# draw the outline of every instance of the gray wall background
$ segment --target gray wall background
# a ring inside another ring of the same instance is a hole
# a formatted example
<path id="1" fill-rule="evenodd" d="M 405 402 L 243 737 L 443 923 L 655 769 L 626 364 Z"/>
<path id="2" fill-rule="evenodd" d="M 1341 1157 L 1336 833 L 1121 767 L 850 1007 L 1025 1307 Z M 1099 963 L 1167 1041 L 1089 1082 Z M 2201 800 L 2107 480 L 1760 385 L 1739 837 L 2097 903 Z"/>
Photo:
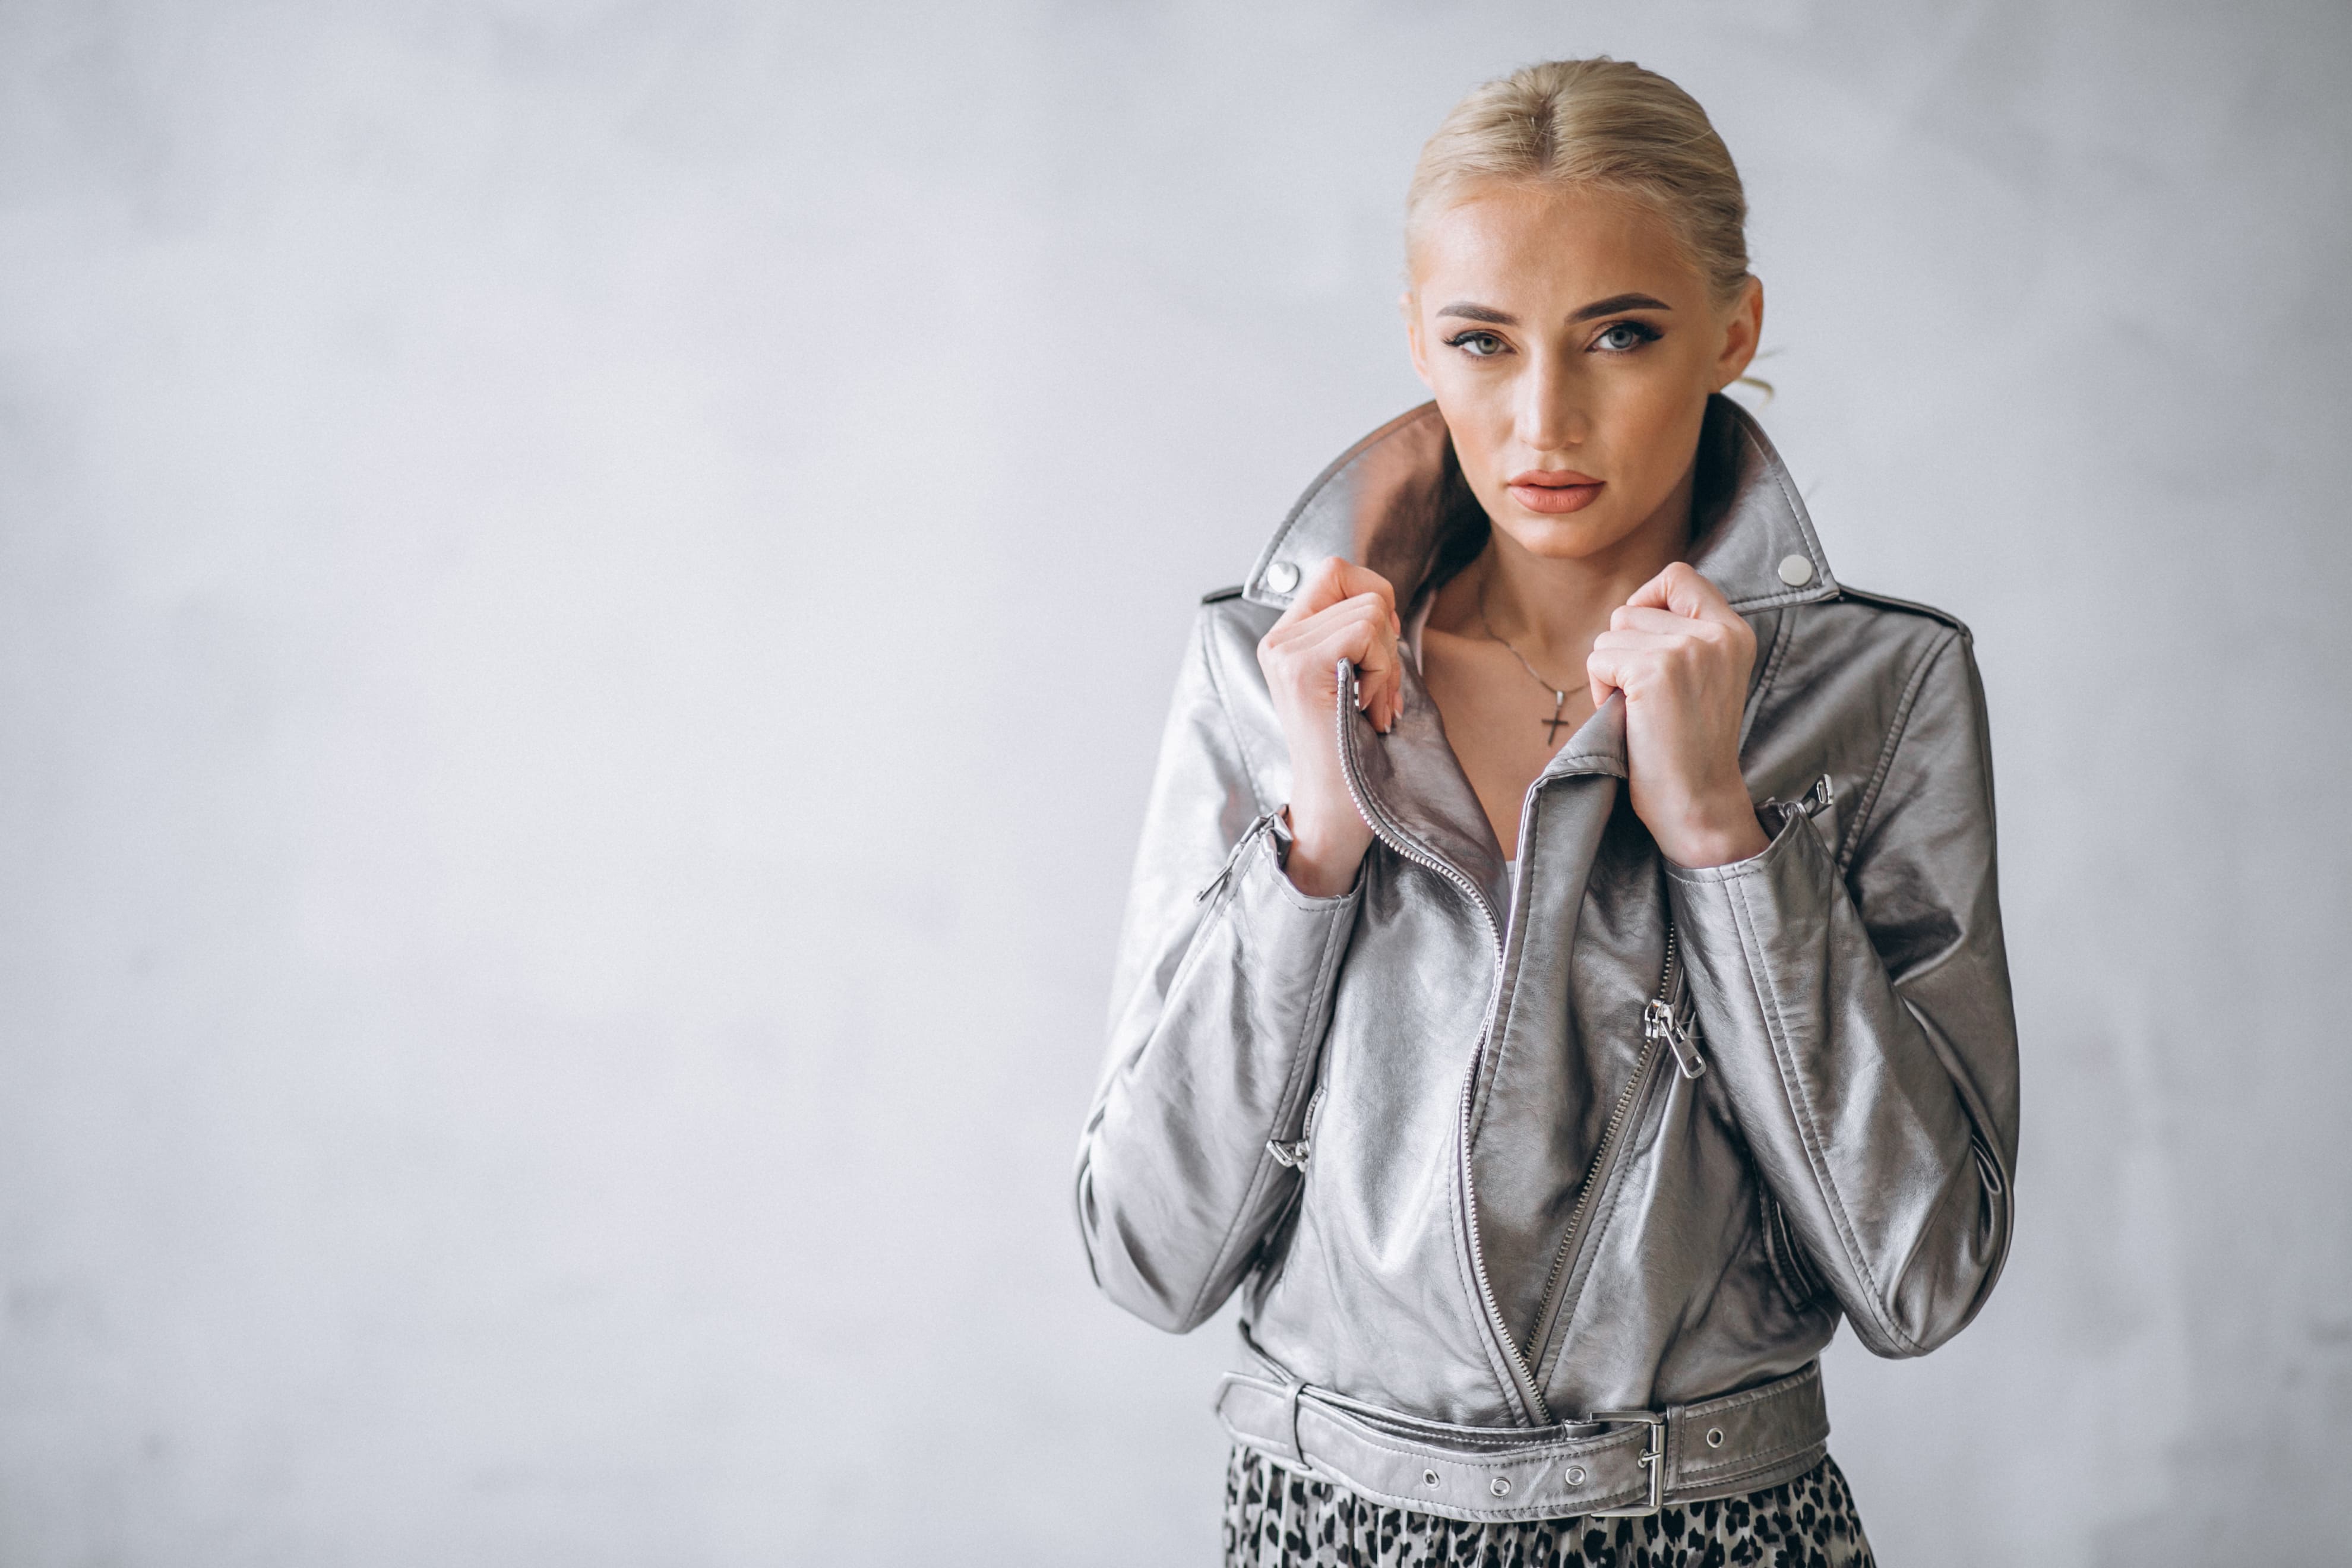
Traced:
<path id="1" fill-rule="evenodd" d="M 1399 196 L 1418 142 L 1462 89 L 1526 59 L 1603 49 L 1667 70 L 1707 103 L 1748 175 L 1777 398 L 1766 412 L 1846 580 L 1950 606 L 1974 623 L 1992 701 L 2027 1089 L 2021 1229 L 2005 1284 L 1977 1327 L 1922 1363 L 1832 1353 L 1836 1444 L 1889 1564 L 2340 1562 L 2352 1413 L 2352 1139 L 2346 1138 L 2352 558 L 2341 498 L 2352 258 L 2352 13 L 2290 4 L 871 5 L 435 3 L 369 6 L 0 3 L 0 1562 L 47 1565 L 1212 1562 L 1223 1447 L 1206 1405 L 1228 1331 L 1167 1341 L 1092 1296 L 1065 1190 L 1096 1059 L 1113 923 L 1166 689 L 1195 595 L 1236 579 L 1296 490 L 1346 441 L 1418 399 L 1394 320 Z"/>

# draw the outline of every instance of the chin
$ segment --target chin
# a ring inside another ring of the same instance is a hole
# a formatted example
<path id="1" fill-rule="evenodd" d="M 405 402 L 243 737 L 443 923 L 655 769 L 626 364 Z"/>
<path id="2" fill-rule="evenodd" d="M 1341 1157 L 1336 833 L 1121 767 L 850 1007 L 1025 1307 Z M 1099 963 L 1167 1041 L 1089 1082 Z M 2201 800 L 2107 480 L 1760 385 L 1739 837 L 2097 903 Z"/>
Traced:
<path id="1" fill-rule="evenodd" d="M 1603 508 L 1588 508 L 1585 511 L 1565 515 L 1534 513 L 1505 498 L 1501 510 L 1488 512 L 1497 527 L 1530 554 L 1544 559 L 1569 560 L 1584 558 L 1608 549 L 1633 531 L 1617 519 L 1591 515 Z"/>

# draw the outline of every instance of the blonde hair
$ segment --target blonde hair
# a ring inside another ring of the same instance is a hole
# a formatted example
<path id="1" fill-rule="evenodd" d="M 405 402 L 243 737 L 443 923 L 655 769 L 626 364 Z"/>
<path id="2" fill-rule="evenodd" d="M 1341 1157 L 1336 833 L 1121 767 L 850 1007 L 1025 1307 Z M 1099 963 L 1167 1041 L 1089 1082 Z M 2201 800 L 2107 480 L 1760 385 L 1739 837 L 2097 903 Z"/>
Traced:
<path id="1" fill-rule="evenodd" d="M 1699 104 L 1672 80 L 1633 63 L 1599 57 L 1531 65 L 1475 89 L 1454 108 L 1423 148 L 1409 188 L 1406 207 L 1407 262 L 1429 221 L 1479 183 L 1517 181 L 1593 187 L 1640 199 L 1666 222 L 1721 305 L 1738 295 L 1749 279 L 1744 190 L 1733 160 Z"/>

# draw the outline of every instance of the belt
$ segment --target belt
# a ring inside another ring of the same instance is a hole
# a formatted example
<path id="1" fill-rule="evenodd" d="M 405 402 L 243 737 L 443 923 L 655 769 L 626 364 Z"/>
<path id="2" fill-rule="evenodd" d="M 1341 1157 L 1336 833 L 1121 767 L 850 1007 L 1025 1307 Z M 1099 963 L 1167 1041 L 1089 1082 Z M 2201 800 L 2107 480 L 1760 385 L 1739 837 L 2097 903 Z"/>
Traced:
<path id="1" fill-rule="evenodd" d="M 1776 1381 L 1709 1400 L 1653 1411 L 1595 1411 L 1587 1420 L 1540 1428 L 1472 1427 L 1426 1421 L 1279 1376 L 1226 1373 L 1217 1397 L 1217 1414 L 1235 1440 L 1385 1504 L 1472 1522 L 1520 1521 L 1580 1515 L 1647 1515 L 1664 1506 L 1738 1495 L 1784 1482 L 1808 1471 L 1826 1455 L 1829 1427 L 1817 1361 Z"/>

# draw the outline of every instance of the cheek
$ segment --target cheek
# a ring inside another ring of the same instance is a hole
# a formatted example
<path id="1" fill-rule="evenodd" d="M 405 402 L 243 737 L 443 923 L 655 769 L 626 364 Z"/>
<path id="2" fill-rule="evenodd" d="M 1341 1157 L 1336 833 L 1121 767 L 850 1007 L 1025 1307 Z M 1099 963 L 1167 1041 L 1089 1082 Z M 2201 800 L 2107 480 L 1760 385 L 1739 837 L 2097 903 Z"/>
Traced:
<path id="1" fill-rule="evenodd" d="M 1612 449 L 1626 463 L 1669 486 L 1677 481 L 1695 447 L 1697 431 L 1704 416 L 1706 386 L 1690 374 L 1688 367 L 1662 360 L 1641 374 L 1620 378 L 1608 406 Z"/>
<path id="2" fill-rule="evenodd" d="M 1460 365 L 1433 365 L 1430 384 L 1441 413 L 1452 433 L 1459 457 L 1473 477 L 1483 471 L 1483 461 L 1510 439 L 1513 418 L 1506 376 L 1465 373 Z"/>
<path id="3" fill-rule="evenodd" d="M 1651 428 L 1674 421 L 1693 401 L 1703 401 L 1704 387 L 1677 343 L 1658 343 L 1617 374 L 1605 378 L 1613 395 L 1611 400 L 1622 420 L 1630 425 Z"/>

